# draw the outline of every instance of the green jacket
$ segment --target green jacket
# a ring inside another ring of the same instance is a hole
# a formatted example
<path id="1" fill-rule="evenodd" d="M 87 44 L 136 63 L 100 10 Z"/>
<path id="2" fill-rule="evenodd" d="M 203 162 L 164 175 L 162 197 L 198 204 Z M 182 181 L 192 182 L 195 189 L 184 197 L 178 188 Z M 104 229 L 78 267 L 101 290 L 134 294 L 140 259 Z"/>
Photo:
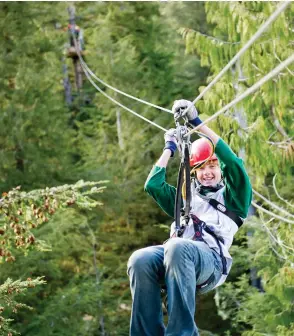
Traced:
<path id="1" fill-rule="evenodd" d="M 225 185 L 225 189 L 223 194 L 225 202 L 225 206 L 242 218 L 246 218 L 252 198 L 252 187 L 248 176 L 243 164 L 243 160 L 237 157 L 235 153 L 231 149 L 221 138 L 216 144 L 215 153 L 219 161 Z M 157 203 L 169 216 L 174 217 L 174 208 L 175 204 L 176 188 L 170 185 L 166 182 L 166 168 L 159 167 L 155 165 L 152 169 L 145 183 L 144 189 Z"/>

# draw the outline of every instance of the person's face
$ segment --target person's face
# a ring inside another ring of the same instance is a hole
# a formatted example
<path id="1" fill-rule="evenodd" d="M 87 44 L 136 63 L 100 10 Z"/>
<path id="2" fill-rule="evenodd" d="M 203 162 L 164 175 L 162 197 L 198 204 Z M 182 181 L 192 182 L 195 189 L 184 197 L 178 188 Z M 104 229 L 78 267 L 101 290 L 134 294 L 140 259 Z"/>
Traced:
<path id="1" fill-rule="evenodd" d="M 221 170 L 220 168 L 217 160 L 212 160 L 214 161 L 210 161 L 207 163 L 202 167 L 196 171 L 198 181 L 204 186 L 214 186 L 218 184 L 221 180 Z"/>

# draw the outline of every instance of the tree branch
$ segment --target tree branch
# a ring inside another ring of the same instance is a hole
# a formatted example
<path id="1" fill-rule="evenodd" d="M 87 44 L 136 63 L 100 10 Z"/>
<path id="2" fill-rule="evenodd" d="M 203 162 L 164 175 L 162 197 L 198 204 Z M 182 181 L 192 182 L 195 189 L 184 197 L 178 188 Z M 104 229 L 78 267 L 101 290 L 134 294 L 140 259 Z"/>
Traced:
<path id="1" fill-rule="evenodd" d="M 279 199 L 283 201 L 288 205 L 289 205 L 289 206 L 294 208 L 294 205 L 289 202 L 280 196 L 280 195 L 277 190 L 276 186 L 275 181 L 277 174 L 275 174 L 275 176 L 273 178 L 273 187 L 276 194 Z"/>
<path id="2" fill-rule="evenodd" d="M 274 203 L 269 200 L 255 190 L 253 188 L 253 193 L 270 205 L 271 207 L 285 214 L 286 215 L 294 218 L 294 215 L 290 213 L 283 208 L 278 206 Z"/>
<path id="3" fill-rule="evenodd" d="M 277 56 L 275 46 L 275 40 L 273 40 L 273 45 L 274 55 L 277 60 L 281 63 L 282 63 L 281 59 Z M 292 76 L 294 76 L 294 73 L 287 67 L 285 67 Z"/>
<path id="4" fill-rule="evenodd" d="M 284 129 L 281 125 L 279 121 L 274 112 L 274 106 L 272 105 L 270 109 L 270 113 L 273 119 L 273 124 L 276 128 L 283 136 L 284 138 L 289 139 L 289 136 L 288 135 Z"/>
<path id="5" fill-rule="evenodd" d="M 294 221 L 291 220 L 280 216 L 266 209 L 265 209 L 261 206 L 256 203 L 257 202 L 252 201 L 251 204 L 256 208 L 261 211 L 266 213 L 271 216 L 284 222 L 291 223 L 289 224 L 294 224 Z"/>

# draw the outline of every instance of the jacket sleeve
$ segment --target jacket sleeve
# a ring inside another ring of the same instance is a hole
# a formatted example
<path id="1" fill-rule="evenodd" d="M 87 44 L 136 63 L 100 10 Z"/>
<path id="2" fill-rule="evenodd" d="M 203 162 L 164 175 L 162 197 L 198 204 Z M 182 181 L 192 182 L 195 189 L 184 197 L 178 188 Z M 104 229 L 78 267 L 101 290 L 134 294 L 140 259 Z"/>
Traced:
<path id="1" fill-rule="evenodd" d="M 225 204 L 229 209 L 233 211 L 239 216 L 246 219 L 252 198 L 252 189 L 251 184 L 243 163 L 243 160 L 236 156 L 236 155 L 226 143 L 220 138 L 216 145 L 215 153 L 219 160 L 221 169 L 225 184 L 225 188 L 224 193 Z"/>
<path id="2" fill-rule="evenodd" d="M 166 182 L 166 168 L 154 166 L 149 174 L 145 183 L 144 189 L 156 202 L 167 215 L 174 217 L 174 208 L 175 204 L 176 188 L 170 185 Z"/>

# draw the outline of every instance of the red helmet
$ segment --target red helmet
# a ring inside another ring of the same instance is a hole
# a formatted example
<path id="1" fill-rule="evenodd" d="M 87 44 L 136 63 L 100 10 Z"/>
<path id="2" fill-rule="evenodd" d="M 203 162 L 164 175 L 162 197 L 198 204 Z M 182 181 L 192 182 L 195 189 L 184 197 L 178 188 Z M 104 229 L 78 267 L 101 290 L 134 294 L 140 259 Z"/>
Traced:
<path id="1" fill-rule="evenodd" d="M 195 165 L 203 162 L 209 158 L 211 156 L 210 160 L 217 160 L 217 156 L 213 153 L 213 149 L 211 143 L 205 138 L 200 138 L 193 142 L 191 148 L 190 165 L 191 167 L 195 166 Z"/>

